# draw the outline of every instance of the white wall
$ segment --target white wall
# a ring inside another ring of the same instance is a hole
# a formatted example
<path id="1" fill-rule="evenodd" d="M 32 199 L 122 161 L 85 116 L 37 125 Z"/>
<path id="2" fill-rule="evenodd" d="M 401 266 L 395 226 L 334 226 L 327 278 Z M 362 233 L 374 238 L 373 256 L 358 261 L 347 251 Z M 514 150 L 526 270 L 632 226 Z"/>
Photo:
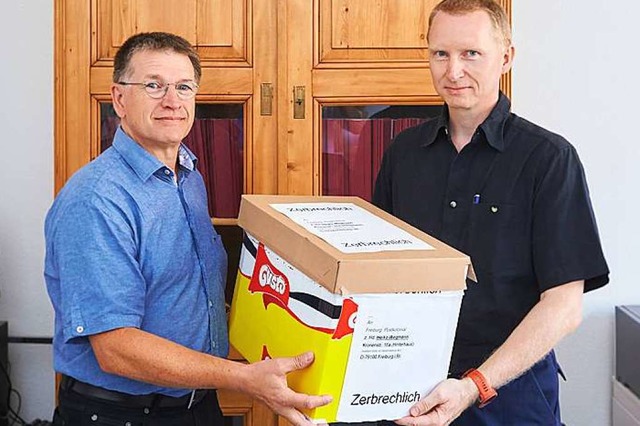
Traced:
<path id="1" fill-rule="evenodd" d="M 564 135 L 577 147 L 586 169 L 607 258 L 612 272 L 610 285 L 586 296 L 585 319 L 580 330 L 561 344 L 557 353 L 570 380 L 563 387 L 563 413 L 567 425 L 597 426 L 610 424 L 610 382 L 613 360 L 613 307 L 618 304 L 640 304 L 640 286 L 636 284 L 640 239 L 639 221 L 634 213 L 639 212 L 640 156 L 637 132 L 640 92 L 636 74 L 638 64 L 636 42 L 640 37 L 636 17 L 640 15 L 640 2 L 622 0 L 614 3 L 571 0 L 513 0 L 514 40 L 518 48 L 513 79 L 514 111 L 527 118 Z M 0 20 L 1 56 L 0 78 L 4 91 L 0 111 L 0 125 L 2 153 L 0 160 L 0 320 L 9 320 L 11 336 L 51 336 L 52 315 L 41 274 L 43 257 L 42 221 L 53 194 L 53 10 L 51 1 L 4 1 Z M 23 414 L 26 420 L 51 417 L 53 401 L 53 377 L 49 346 L 12 344 L 9 349 L 14 383 L 23 395 Z"/>
<path id="2" fill-rule="evenodd" d="M 578 332 L 566 339 L 559 347 L 558 354 L 569 380 L 562 387 L 563 418 L 568 425 L 610 425 L 610 379 L 613 374 L 613 314 L 615 304 L 640 304 L 640 286 L 638 282 L 638 257 L 640 253 L 640 190 L 640 151 L 638 134 L 640 89 L 637 74 L 640 63 L 636 47 L 640 34 L 640 3 L 630 0 L 603 2 L 576 0 L 513 0 L 514 39 L 517 49 L 513 78 L 513 103 L 515 112 L 565 136 L 576 146 L 585 167 L 606 256 L 612 273 L 609 286 L 589 294 L 585 298 L 584 322 Z"/>
<path id="3" fill-rule="evenodd" d="M 53 1 L 3 1 L 0 17 L 0 56 L 1 60 L 0 73 L 3 100 L 0 104 L 0 144 L 2 153 L 0 157 L 0 321 L 9 321 L 10 336 L 51 337 L 52 313 L 44 287 L 42 272 L 44 244 L 42 226 L 45 213 L 52 200 L 53 188 Z M 9 344 L 9 355 L 13 385 L 22 393 L 23 404 L 21 414 L 29 422 L 37 417 L 51 419 L 53 406 L 54 381 L 50 345 Z"/>

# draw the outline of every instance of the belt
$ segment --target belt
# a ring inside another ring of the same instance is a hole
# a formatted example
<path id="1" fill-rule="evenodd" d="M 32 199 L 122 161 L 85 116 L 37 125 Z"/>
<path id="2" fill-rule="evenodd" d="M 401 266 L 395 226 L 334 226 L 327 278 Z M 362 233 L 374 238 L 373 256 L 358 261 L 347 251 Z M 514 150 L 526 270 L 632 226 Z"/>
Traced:
<path id="1" fill-rule="evenodd" d="M 201 401 L 206 396 L 209 391 L 203 389 L 195 390 L 181 397 L 173 397 L 156 393 L 152 394 L 138 395 L 134 395 L 110 390 L 79 381 L 63 374 L 60 384 L 61 391 L 70 391 L 80 395 L 95 399 L 109 402 L 132 408 L 182 408 L 189 409 Z"/>

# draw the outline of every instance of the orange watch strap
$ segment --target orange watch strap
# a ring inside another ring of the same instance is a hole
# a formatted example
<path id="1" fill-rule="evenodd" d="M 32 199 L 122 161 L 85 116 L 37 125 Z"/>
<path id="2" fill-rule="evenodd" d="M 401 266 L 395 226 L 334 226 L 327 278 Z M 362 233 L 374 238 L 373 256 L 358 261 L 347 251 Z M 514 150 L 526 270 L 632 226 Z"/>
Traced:
<path id="1" fill-rule="evenodd" d="M 483 374 L 479 371 L 475 369 L 471 369 L 464 373 L 462 377 L 467 377 L 471 379 L 474 383 L 478 389 L 479 393 L 479 407 L 481 408 L 485 406 L 494 399 L 497 395 L 497 391 L 489 385 L 486 379 Z"/>

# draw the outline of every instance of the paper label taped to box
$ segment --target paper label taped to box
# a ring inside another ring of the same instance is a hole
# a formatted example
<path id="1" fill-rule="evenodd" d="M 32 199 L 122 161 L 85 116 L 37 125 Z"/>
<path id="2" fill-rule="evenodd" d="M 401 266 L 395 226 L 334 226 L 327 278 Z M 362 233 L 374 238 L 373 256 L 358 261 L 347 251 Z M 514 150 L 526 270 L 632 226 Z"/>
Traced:
<path id="1" fill-rule="evenodd" d="M 456 318 L 455 313 L 460 304 L 461 292 L 426 292 L 418 294 L 352 295 L 358 309 L 337 418 L 342 421 L 355 422 L 364 419 L 381 419 L 394 420 L 408 415 L 408 409 L 428 393 L 447 373 L 450 351 L 441 349 L 442 342 L 446 342 L 447 349 L 451 347 Z M 436 317 L 444 323 L 436 326 L 432 323 Z"/>
<path id="2" fill-rule="evenodd" d="M 292 204 L 270 204 L 271 207 L 287 216 L 296 223 L 342 252 L 347 253 L 354 253 L 409 250 L 434 250 L 432 246 L 398 227 L 378 217 L 364 209 L 352 203 L 294 203 Z"/>

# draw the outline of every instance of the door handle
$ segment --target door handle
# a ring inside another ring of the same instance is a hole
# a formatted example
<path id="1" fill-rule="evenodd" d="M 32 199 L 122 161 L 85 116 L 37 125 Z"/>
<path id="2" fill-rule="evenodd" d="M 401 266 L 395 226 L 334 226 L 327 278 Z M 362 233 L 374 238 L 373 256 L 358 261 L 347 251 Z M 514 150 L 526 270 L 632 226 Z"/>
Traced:
<path id="1" fill-rule="evenodd" d="M 293 104 L 294 119 L 305 119 L 305 86 L 293 86 L 293 94 L 294 106 Z"/>
<path id="2" fill-rule="evenodd" d="M 273 83 L 261 83 L 261 95 L 260 114 L 263 116 L 271 116 L 273 112 Z"/>

